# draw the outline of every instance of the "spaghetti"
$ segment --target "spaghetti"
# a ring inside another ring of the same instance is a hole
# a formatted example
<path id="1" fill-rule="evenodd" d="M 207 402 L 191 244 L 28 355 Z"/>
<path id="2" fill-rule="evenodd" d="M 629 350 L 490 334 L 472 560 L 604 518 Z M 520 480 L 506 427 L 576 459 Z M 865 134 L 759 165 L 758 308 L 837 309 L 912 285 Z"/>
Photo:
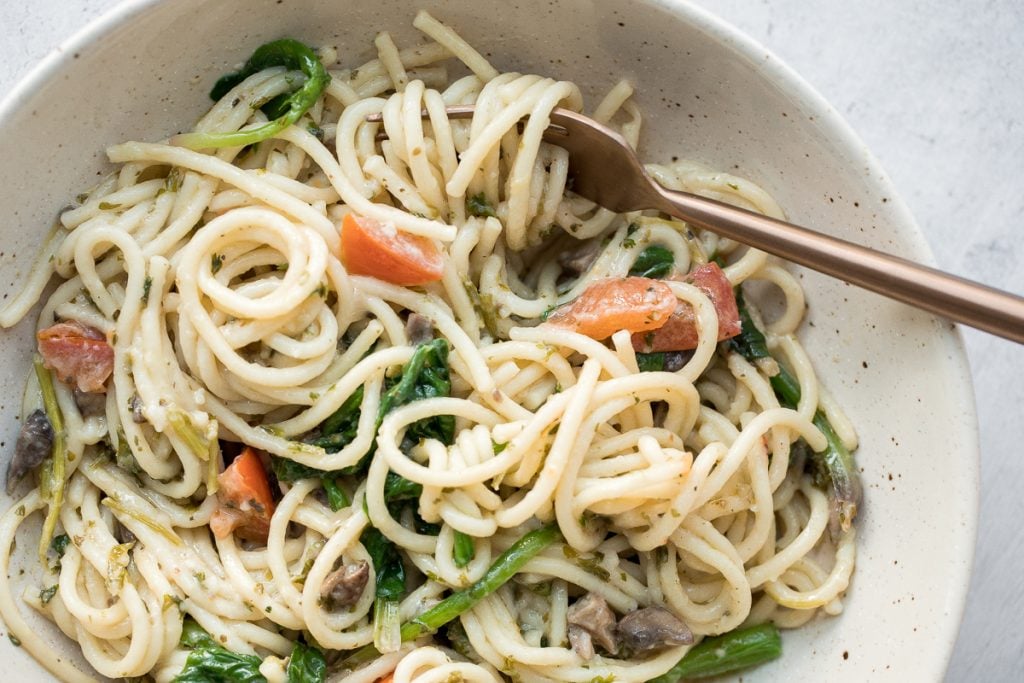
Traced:
<path id="1" fill-rule="evenodd" d="M 837 615 L 854 566 L 853 499 L 842 499 L 838 472 L 810 467 L 819 452 L 856 447 L 853 428 L 821 387 L 795 334 L 805 306 L 799 281 L 765 254 L 657 215 L 612 213 L 568 192 L 568 153 L 541 140 L 553 107 L 583 108 L 576 85 L 540 76 L 500 72 L 449 28 L 422 11 L 413 23 L 430 42 L 401 50 L 386 32 L 375 38 L 378 58 L 356 69 L 336 68 L 332 49 L 318 53 L 331 78 L 292 124 L 277 126 L 270 106 L 311 80 L 318 65 L 254 61 L 189 134 L 160 143 L 125 142 L 107 150 L 118 169 L 62 216 L 24 290 L 0 315 L 6 327 L 28 315 L 52 279 L 57 283 L 38 315 L 42 358 L 28 384 L 24 411 L 61 419 L 36 486 L 0 517 L 0 563 L 8 567 L 19 526 L 38 512 L 56 525 L 42 531 L 43 576 L 21 597 L 75 641 L 96 673 L 109 678 L 216 681 L 215 662 L 228 661 L 267 680 L 428 681 L 648 681 L 670 672 L 697 642 L 766 622 L 792 629 L 821 613 Z M 685 161 L 649 167 L 660 183 L 781 217 L 772 197 L 748 181 Z M 628 323 L 594 293 L 638 281 L 675 322 L 693 332 L 692 348 L 649 349 L 665 319 Z M 0 573 L 0 611 L 12 635 L 55 675 L 67 681 L 93 680 L 32 637 L 4 572 Z M 637 144 L 642 119 L 628 84 L 619 83 L 592 113 Z M 102 391 L 81 391 L 74 381 L 83 349 L 109 344 L 112 361 Z M 782 311 L 767 321 L 731 293 L 750 281 L 768 282 L 782 293 Z M 254 144 L 222 146 L 216 136 L 257 130 L 273 132 Z M 471 121 L 448 120 L 446 105 L 476 104 Z M 309 679 L 291 677 L 305 658 L 324 664 Z M 593 318 L 613 333 L 588 334 L 582 321 Z M 724 289 L 701 283 L 717 272 Z"/>

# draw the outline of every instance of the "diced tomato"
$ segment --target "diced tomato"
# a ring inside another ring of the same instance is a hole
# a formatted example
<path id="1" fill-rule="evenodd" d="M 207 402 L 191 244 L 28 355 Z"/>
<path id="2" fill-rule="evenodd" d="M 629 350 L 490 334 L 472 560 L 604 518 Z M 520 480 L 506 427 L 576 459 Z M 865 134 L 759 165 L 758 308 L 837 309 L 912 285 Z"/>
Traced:
<path id="1" fill-rule="evenodd" d="M 417 286 L 441 280 L 443 273 L 443 256 L 433 242 L 424 237 L 403 232 L 391 224 L 386 224 L 349 213 L 345 216 L 341 231 L 341 258 L 348 271 L 353 274 L 370 276 L 403 286 Z"/>
<path id="2" fill-rule="evenodd" d="M 377 679 L 376 683 L 393 683 L 394 679 L 394 675 L 395 674 L 391 673 L 381 678 Z"/>
<path id="3" fill-rule="evenodd" d="M 216 536 L 221 539 L 234 532 L 243 539 L 265 543 L 269 534 L 270 523 L 274 508 L 274 503 L 265 469 L 256 450 L 246 447 L 242 452 L 218 477 L 219 489 L 217 493 L 220 505 L 211 518 L 210 526 Z"/>
<path id="4" fill-rule="evenodd" d="M 659 280 L 639 277 L 601 279 L 587 287 L 577 299 L 553 311 L 546 320 L 549 324 L 570 329 L 597 340 L 602 340 L 623 329 L 633 333 L 643 333 L 661 328 L 675 311 L 678 301 L 668 285 Z"/>
<path id="5" fill-rule="evenodd" d="M 741 327 L 738 310 L 732 285 L 719 266 L 713 262 L 698 268 L 681 279 L 694 285 L 707 295 L 715 306 L 719 324 L 718 342 L 733 337 L 740 333 Z M 680 302 L 669 320 L 655 332 L 633 334 L 632 340 L 634 348 L 637 352 L 655 352 L 688 350 L 696 348 L 699 341 L 694 309 L 687 303 Z"/>
<path id="6" fill-rule="evenodd" d="M 66 383 L 76 385 L 81 392 L 106 392 L 105 383 L 111 374 L 114 366 L 114 351 L 103 332 L 87 325 L 71 320 L 54 325 L 37 333 L 37 346 L 46 367 L 54 371 L 59 379 Z"/>

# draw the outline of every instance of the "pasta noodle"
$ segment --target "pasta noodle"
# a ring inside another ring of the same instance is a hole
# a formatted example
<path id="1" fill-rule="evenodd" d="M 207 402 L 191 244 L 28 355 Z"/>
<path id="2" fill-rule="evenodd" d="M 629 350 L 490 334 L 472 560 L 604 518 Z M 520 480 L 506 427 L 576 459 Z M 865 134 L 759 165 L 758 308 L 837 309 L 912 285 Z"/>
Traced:
<path id="1" fill-rule="evenodd" d="M 28 316 L 52 279 L 36 327 L 44 336 L 56 321 L 75 321 L 108 341 L 114 362 L 97 410 L 88 410 L 72 381 L 53 381 L 67 460 L 62 503 L 43 484 L 22 496 L 0 519 L 0 611 L 12 635 L 61 680 L 92 680 L 32 637 L 7 578 L 16 535 L 24 520 L 54 511 L 57 541 L 38 582 L 21 596 L 78 644 L 96 674 L 173 681 L 206 647 L 227 650 L 271 681 L 285 680 L 303 642 L 325 652 L 333 680 L 426 683 L 445 681 L 648 681 L 668 672 L 696 642 L 764 621 L 795 628 L 820 613 L 838 615 L 855 564 L 854 530 L 836 524 L 836 503 L 807 466 L 809 455 L 830 446 L 817 418 L 820 403 L 845 449 L 857 446 L 853 429 L 821 388 L 796 334 L 805 306 L 800 283 L 767 255 L 659 215 L 612 213 L 568 192 L 569 155 L 541 139 L 553 108 L 583 109 L 578 86 L 539 75 L 500 72 L 450 28 L 422 11 L 413 22 L 429 42 L 401 48 L 387 32 L 375 37 L 378 58 L 355 69 L 336 67 L 333 49 L 319 52 L 331 81 L 300 119 L 257 144 L 194 150 L 177 141 L 119 143 L 107 151 L 118 169 L 63 214 L 23 292 L 0 314 L 6 327 Z M 555 319 L 600 283 L 623 281 L 652 244 L 667 253 L 678 277 L 664 280 L 672 305 L 691 311 L 695 342 L 671 367 L 646 368 L 628 329 L 597 338 Z M 756 280 L 772 286 L 782 302 L 768 320 L 749 308 L 774 357 L 751 359 L 718 339 L 728 331 L 714 295 L 686 275 L 715 261 L 731 289 Z M 373 223 L 441 258 L 436 278 L 414 285 L 360 273 L 338 227 L 353 220 Z M 287 65 L 256 70 L 230 89 L 194 127 L 199 134 L 254 130 L 270 120 L 259 105 L 288 94 L 307 77 Z M 559 537 L 440 631 L 403 643 L 395 625 L 413 622 L 446 596 L 484 581 L 525 534 L 554 521 Z M 273 510 L 260 539 L 218 531 L 224 515 L 243 514 L 226 502 L 242 444 L 277 472 Z M 659 183 L 781 217 L 781 209 L 766 192 L 744 179 L 683 161 L 649 167 Z M 637 145 L 642 118 L 623 81 L 592 112 Z M 648 648 L 629 633 L 627 617 L 651 605 L 669 611 L 675 631 Z M 416 388 L 415 400 L 395 400 L 412 368 L 429 348 L 443 358 L 442 390 Z M 396 550 L 405 581 L 388 618 L 379 543 Z M 574 617 L 589 600 L 618 622 L 614 647 Z M 49 371 L 39 368 L 26 390 L 25 417 L 42 405 Z M 339 609 L 327 590 L 345 569 L 362 581 Z M 793 375 L 800 398 L 788 406 L 772 383 L 781 366 Z M 475 104 L 472 120 L 448 120 L 446 105 Z M 420 340 L 412 318 L 429 321 L 435 342 Z M 583 268 L 566 263 L 583 246 Z M 395 482 L 414 493 L 396 499 Z M 374 644 L 377 657 L 353 656 Z"/>

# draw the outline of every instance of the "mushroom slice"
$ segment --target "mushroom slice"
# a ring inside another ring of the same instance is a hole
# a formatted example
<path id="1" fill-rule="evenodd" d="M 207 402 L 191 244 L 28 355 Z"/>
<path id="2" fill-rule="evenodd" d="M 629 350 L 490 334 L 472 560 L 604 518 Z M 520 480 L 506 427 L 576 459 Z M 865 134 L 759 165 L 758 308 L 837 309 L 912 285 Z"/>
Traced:
<path id="1" fill-rule="evenodd" d="M 431 341 L 434 337 L 434 327 L 432 321 L 427 317 L 417 313 L 410 313 L 407 319 L 405 329 L 407 335 L 412 345 L 417 345 Z"/>
<path id="2" fill-rule="evenodd" d="M 11 494 L 20 480 L 30 471 L 36 468 L 51 454 L 55 435 L 50 421 L 43 409 L 37 409 L 28 415 L 23 423 L 16 442 L 14 455 L 9 464 L 6 476 L 6 493 Z"/>
<path id="3" fill-rule="evenodd" d="M 572 641 L 573 626 L 583 631 L 590 637 L 585 640 L 591 640 L 599 645 L 610 654 L 615 654 L 618 650 L 618 644 L 616 638 L 616 616 L 602 596 L 591 592 L 582 597 L 569 607 L 567 614 L 567 620 L 569 625 L 570 641 Z M 577 639 L 580 645 L 579 649 L 574 642 L 573 648 L 583 659 L 590 659 L 586 656 L 588 649 L 582 636 L 577 632 Z M 592 642 L 589 646 L 590 657 L 594 655 Z"/>
<path id="4" fill-rule="evenodd" d="M 571 648 L 583 659 L 587 661 L 591 660 L 595 654 L 592 636 L 583 628 L 575 624 L 569 624 L 568 629 L 568 638 Z"/>
<path id="5" fill-rule="evenodd" d="M 369 578 L 369 566 L 366 561 L 362 560 L 355 563 L 341 566 L 326 577 L 321 588 L 321 602 L 330 610 L 335 610 L 354 605 L 359 599 L 363 593 Z"/>
<path id="6" fill-rule="evenodd" d="M 622 643 L 633 652 L 646 652 L 672 646 L 689 644 L 693 643 L 693 635 L 689 628 L 669 610 L 659 606 L 652 606 L 633 611 L 623 617 L 618 624 L 617 633 Z"/>
<path id="7" fill-rule="evenodd" d="M 83 392 L 76 387 L 73 390 L 74 401 L 80 413 L 83 418 L 96 417 L 104 415 L 106 407 L 106 394 L 94 392 Z"/>

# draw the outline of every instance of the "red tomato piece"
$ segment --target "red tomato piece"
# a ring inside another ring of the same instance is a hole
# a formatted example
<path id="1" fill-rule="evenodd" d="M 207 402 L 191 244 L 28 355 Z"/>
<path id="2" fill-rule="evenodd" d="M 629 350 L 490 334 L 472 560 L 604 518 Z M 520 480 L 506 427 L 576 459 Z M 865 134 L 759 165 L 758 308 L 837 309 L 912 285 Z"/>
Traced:
<path id="1" fill-rule="evenodd" d="M 219 489 L 217 493 L 220 505 L 211 518 L 210 525 L 216 537 L 222 538 L 234 532 L 243 539 L 265 543 L 269 534 L 270 522 L 275 506 L 267 475 L 259 456 L 255 450 L 247 446 L 242 452 L 218 477 Z"/>
<path id="2" fill-rule="evenodd" d="M 664 325 L 676 309 L 678 301 L 668 285 L 659 280 L 639 277 L 601 279 L 587 287 L 577 299 L 558 308 L 549 315 L 547 322 L 553 325 L 570 329 L 597 340 L 602 340 L 623 329 L 633 333 L 642 333 L 657 329 Z"/>
<path id="3" fill-rule="evenodd" d="M 718 341 L 728 339 L 740 333 L 741 325 L 734 293 L 731 283 L 717 264 L 709 263 L 698 268 L 687 275 L 683 280 L 692 284 L 706 294 L 715 306 L 719 324 Z M 694 309 L 688 303 L 680 302 L 669 320 L 655 332 L 634 334 L 632 340 L 635 352 L 657 352 L 690 350 L 696 348 L 699 340 Z"/>
<path id="4" fill-rule="evenodd" d="M 345 216 L 341 231 L 341 258 L 347 270 L 353 274 L 371 276 L 395 284 L 405 286 L 416 286 L 438 281 L 442 278 L 444 264 L 441 252 L 432 241 L 424 237 L 403 232 L 391 224 L 384 224 L 369 218 L 360 217 L 350 213 Z"/>
<path id="5" fill-rule="evenodd" d="M 56 324 L 37 333 L 37 347 L 46 367 L 54 371 L 59 380 L 74 385 L 82 392 L 106 392 L 105 383 L 111 374 L 114 366 L 114 351 L 103 332 L 73 320 Z"/>

